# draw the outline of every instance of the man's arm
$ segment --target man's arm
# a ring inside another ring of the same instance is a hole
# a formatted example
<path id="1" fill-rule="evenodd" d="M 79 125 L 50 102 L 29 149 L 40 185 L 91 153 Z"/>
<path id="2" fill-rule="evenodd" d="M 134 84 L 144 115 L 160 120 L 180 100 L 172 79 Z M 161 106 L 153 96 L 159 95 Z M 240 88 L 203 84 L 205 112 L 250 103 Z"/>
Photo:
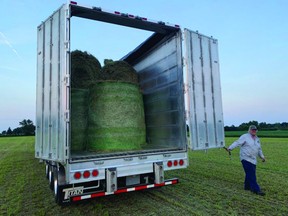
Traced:
<path id="1" fill-rule="evenodd" d="M 239 139 L 235 141 L 228 147 L 228 151 L 230 151 L 237 147 L 242 145 L 246 142 L 245 135 L 242 135 Z"/>

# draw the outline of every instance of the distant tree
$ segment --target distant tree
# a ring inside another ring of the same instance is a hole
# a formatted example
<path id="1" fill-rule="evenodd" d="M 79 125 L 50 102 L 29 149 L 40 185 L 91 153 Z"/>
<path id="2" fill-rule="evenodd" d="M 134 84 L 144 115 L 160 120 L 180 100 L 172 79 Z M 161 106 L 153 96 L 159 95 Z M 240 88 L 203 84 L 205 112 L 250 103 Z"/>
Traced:
<path id="1" fill-rule="evenodd" d="M 259 126 L 258 121 L 252 120 L 254 121 L 250 121 L 247 123 L 241 123 L 243 124 L 239 125 L 239 129 L 242 130 L 248 130 L 249 126 L 251 125 L 255 125 L 257 128 Z"/>
<path id="2" fill-rule="evenodd" d="M 31 135 L 35 135 L 35 127 L 32 121 L 29 118 L 28 120 L 24 119 L 23 121 L 19 122 L 20 126 L 21 126 L 20 129 L 22 130 L 23 134 L 24 135 L 28 136 Z"/>
<path id="3" fill-rule="evenodd" d="M 247 123 L 243 123 L 236 127 L 234 125 L 230 126 L 226 126 L 224 127 L 225 131 L 233 131 L 237 130 L 239 131 L 248 130 L 248 129 L 250 125 L 254 125 L 257 126 L 258 129 L 263 130 L 288 130 L 288 122 L 276 123 L 272 124 L 270 123 L 262 122 L 258 123 L 257 121 L 250 121 Z"/>
<path id="4" fill-rule="evenodd" d="M 12 135 L 13 133 L 10 127 L 7 129 L 6 135 Z"/>
<path id="5" fill-rule="evenodd" d="M 238 129 L 239 128 L 233 125 L 232 126 L 228 127 L 230 126 L 225 126 L 224 129 L 226 131 L 237 131 Z"/>
<path id="6" fill-rule="evenodd" d="M 288 122 L 282 122 L 281 125 L 281 129 L 286 129 L 287 131 L 288 127 Z"/>
<path id="7" fill-rule="evenodd" d="M 20 135 L 24 135 L 23 129 L 19 127 L 15 128 L 13 131 L 13 135 L 15 135 L 19 136 Z"/>
<path id="8" fill-rule="evenodd" d="M 240 124 L 238 128 L 240 130 L 244 130 L 242 131 L 247 130 L 248 130 L 249 126 L 248 123 L 244 123 Z"/>
<path id="9" fill-rule="evenodd" d="M 268 128 L 267 125 L 267 123 L 266 122 L 263 122 L 259 123 L 259 129 L 264 130 Z"/>
<path id="10" fill-rule="evenodd" d="M 4 132 L 3 130 L 1 134 L 3 135 L 7 135 L 5 134 L 7 133 L 5 129 Z"/>

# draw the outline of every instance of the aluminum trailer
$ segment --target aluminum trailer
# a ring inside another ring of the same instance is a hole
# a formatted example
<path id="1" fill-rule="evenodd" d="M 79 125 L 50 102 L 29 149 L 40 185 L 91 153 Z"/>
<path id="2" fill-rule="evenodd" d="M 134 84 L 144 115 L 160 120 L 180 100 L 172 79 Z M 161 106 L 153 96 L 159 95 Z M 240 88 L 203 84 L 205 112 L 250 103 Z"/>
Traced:
<path id="1" fill-rule="evenodd" d="M 178 183 L 178 179 L 165 179 L 165 171 L 185 168 L 189 165 L 188 154 L 188 149 L 204 149 L 224 147 L 224 131 L 217 40 L 187 29 L 183 29 L 178 25 L 150 20 L 146 18 L 116 11 L 108 11 L 98 7 L 86 7 L 78 5 L 76 1 L 63 5 L 38 26 L 37 63 L 36 133 L 35 157 L 46 163 L 46 175 L 49 180 L 50 187 L 54 192 L 56 203 L 61 204 L 102 196 L 128 192 L 163 186 Z M 153 34 L 121 59 L 132 65 L 138 74 L 142 91 L 145 110 L 146 132 L 146 138 L 149 148 L 135 151 L 104 153 L 94 153 L 88 152 L 76 153 L 71 150 L 71 104 L 71 87 L 70 83 L 71 73 L 71 59 L 70 55 L 71 39 L 71 17 L 78 17 L 152 32 Z M 189 126 L 190 135 L 186 133 Z"/>

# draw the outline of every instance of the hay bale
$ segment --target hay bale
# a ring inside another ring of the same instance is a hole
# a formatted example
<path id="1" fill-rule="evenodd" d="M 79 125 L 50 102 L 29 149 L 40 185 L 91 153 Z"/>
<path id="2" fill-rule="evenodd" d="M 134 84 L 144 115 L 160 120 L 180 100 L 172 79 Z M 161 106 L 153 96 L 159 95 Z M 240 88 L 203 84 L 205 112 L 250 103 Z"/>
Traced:
<path id="1" fill-rule="evenodd" d="M 135 70 L 131 65 L 124 61 L 114 61 L 109 59 L 105 59 L 104 62 L 105 65 L 104 66 L 101 71 L 101 77 L 100 79 L 104 81 L 104 80 L 113 81 L 121 81 L 126 82 L 137 83 L 138 85 L 138 78 L 137 74 Z"/>
<path id="2" fill-rule="evenodd" d="M 101 66 L 101 65 L 97 59 L 92 55 L 86 52 L 87 51 L 83 52 L 79 50 L 74 50 L 76 51 L 71 52 L 71 87 L 74 88 L 83 88 L 87 89 L 88 88 L 96 82 L 100 78 Z"/>
<path id="3" fill-rule="evenodd" d="M 144 114 L 143 98 L 138 85 L 132 83 L 118 82 L 99 82 L 90 90 L 89 103 L 89 120 L 88 139 L 87 148 L 89 151 L 106 152 L 130 150 L 140 150 L 142 145 L 146 144 L 146 134 Z"/>
<path id="4" fill-rule="evenodd" d="M 74 151 L 82 151 L 86 149 L 87 137 L 88 112 L 88 96 L 89 91 L 84 89 L 71 89 L 71 150 Z"/>

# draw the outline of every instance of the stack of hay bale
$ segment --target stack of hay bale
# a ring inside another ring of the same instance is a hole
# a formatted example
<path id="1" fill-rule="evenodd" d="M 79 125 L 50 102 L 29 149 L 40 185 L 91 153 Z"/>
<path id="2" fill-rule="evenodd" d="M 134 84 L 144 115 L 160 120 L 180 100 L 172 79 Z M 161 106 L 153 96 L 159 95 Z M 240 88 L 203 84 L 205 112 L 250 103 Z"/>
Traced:
<path id="1" fill-rule="evenodd" d="M 128 151 L 131 150 L 140 150 L 142 145 L 146 144 L 146 135 L 143 100 L 141 92 L 139 88 L 137 74 L 133 67 L 123 61 L 119 61 L 105 60 L 103 68 L 99 70 L 99 65 L 96 66 L 92 73 L 90 73 L 90 68 L 83 65 L 87 64 L 82 61 L 82 70 L 86 67 L 84 74 L 89 75 L 75 75 L 76 80 L 73 79 L 73 71 L 71 69 L 72 77 L 72 85 L 76 86 L 85 84 L 85 91 L 89 88 L 89 95 L 83 93 L 82 102 L 79 95 L 78 103 L 76 99 L 73 103 L 73 96 L 71 102 L 72 109 L 71 113 L 79 116 L 86 125 L 86 130 L 81 137 L 85 146 L 82 146 L 82 150 L 101 152 Z M 77 108 L 84 113 L 83 117 L 73 111 L 73 104 L 81 104 L 82 109 Z M 77 131 L 71 130 L 71 135 L 74 139 L 77 136 L 72 134 Z M 71 129 L 75 122 L 71 116 Z M 72 145 L 80 139 L 71 141 Z M 74 64 L 72 58 L 72 69 Z M 88 107 L 88 110 L 82 107 Z M 84 115 L 86 117 L 84 121 Z"/>
<path id="2" fill-rule="evenodd" d="M 89 88 L 95 83 L 97 79 L 96 75 L 100 73 L 101 68 L 101 64 L 99 62 L 94 56 L 82 51 L 76 50 L 71 53 L 71 117 L 71 150 L 75 152 L 76 151 L 81 151 L 85 150 L 87 143 L 88 112 L 88 104 Z"/>
<path id="3" fill-rule="evenodd" d="M 101 79 L 90 89 L 89 108 L 89 125 L 88 138 L 89 136 L 88 146 L 89 150 L 102 151 L 108 152 L 118 150 L 137 150 L 141 149 L 141 145 L 145 144 L 146 140 L 146 136 L 144 114 L 144 108 L 142 95 L 139 88 L 137 74 L 133 67 L 123 61 L 106 61 L 104 66 L 101 71 Z"/>

